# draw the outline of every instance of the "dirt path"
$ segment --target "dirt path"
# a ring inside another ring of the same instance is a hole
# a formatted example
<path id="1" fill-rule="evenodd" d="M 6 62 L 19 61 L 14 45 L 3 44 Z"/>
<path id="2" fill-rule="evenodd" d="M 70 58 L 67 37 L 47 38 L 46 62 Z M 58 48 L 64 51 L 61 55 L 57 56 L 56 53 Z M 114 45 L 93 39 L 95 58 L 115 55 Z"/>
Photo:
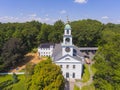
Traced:
<path id="1" fill-rule="evenodd" d="M 36 64 L 43 60 L 46 60 L 46 58 L 40 58 L 38 54 L 39 53 L 29 53 L 25 55 L 24 61 L 20 63 L 17 67 L 9 71 L 12 72 L 18 72 L 24 69 L 27 63 L 31 62 L 35 64 Z"/>

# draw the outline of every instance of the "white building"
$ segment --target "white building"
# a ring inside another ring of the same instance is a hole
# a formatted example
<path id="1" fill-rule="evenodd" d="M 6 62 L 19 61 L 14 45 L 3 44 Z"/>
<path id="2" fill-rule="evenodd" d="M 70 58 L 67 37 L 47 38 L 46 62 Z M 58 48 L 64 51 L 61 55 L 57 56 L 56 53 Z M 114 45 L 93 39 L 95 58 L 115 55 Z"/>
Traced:
<path id="1" fill-rule="evenodd" d="M 83 70 L 84 57 L 83 53 L 81 53 L 79 48 L 74 45 L 73 44 L 72 42 L 71 27 L 69 24 L 66 24 L 64 29 L 63 42 L 64 43 L 58 44 L 41 44 L 38 49 L 39 55 L 42 56 L 51 56 L 54 63 L 55 63 L 60 66 L 64 77 L 65 78 L 69 80 L 70 79 L 81 79 Z"/>
<path id="2" fill-rule="evenodd" d="M 45 56 L 50 56 L 51 57 L 53 53 L 54 45 L 55 44 L 49 43 L 43 43 L 45 44 L 41 44 L 38 48 L 38 52 L 40 57 Z"/>

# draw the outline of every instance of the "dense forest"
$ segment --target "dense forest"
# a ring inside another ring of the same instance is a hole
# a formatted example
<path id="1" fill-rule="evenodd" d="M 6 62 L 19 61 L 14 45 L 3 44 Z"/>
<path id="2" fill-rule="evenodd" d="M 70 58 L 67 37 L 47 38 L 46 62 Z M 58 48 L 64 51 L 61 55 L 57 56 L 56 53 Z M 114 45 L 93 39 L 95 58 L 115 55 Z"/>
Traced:
<path id="1" fill-rule="evenodd" d="M 73 43 L 79 47 L 99 47 L 98 51 L 94 59 L 95 60 L 95 64 L 94 65 L 97 70 L 94 77 L 94 84 L 96 89 L 101 90 L 111 90 L 119 90 L 120 86 L 120 38 L 120 24 L 111 24 L 113 23 L 104 24 L 96 20 L 86 19 L 88 20 L 84 20 L 72 21 L 70 24 L 72 28 L 73 42 Z M 36 21 L 34 21 L 23 23 L 0 23 L 0 71 L 4 71 L 10 69 L 11 67 L 15 67 L 18 63 L 23 61 L 23 58 L 25 54 L 35 48 L 37 48 L 40 43 L 46 43 L 50 42 L 54 43 L 58 43 L 62 42 L 62 40 L 64 29 L 65 24 L 63 21 L 59 20 L 52 25 L 47 24 Z"/>
<path id="2" fill-rule="evenodd" d="M 26 53 L 30 51 L 34 48 L 37 48 L 40 43 L 46 43 L 50 42 L 54 43 L 58 43 L 62 42 L 62 40 L 64 29 L 65 24 L 63 21 L 59 20 L 55 22 L 54 25 L 50 25 L 45 23 L 37 22 L 39 21 L 34 21 L 23 23 L 0 23 L 0 71 L 11 69 L 17 65 L 17 63 L 22 62 L 23 58 L 25 54 Z M 75 45 L 84 47 L 85 46 L 98 46 L 99 44 L 101 33 L 103 30 L 105 26 L 101 22 L 94 20 L 93 20 L 87 19 L 89 20 L 84 20 L 74 21 L 70 23 L 70 24 L 72 28 L 73 41 Z"/>
<path id="3" fill-rule="evenodd" d="M 95 63 L 94 66 L 97 70 L 97 71 L 94 76 L 94 85 L 96 89 L 97 90 L 120 90 L 120 25 L 119 25 L 110 24 L 106 25 L 104 30 L 102 31 L 100 43 L 99 48 L 94 58 L 95 59 Z"/>

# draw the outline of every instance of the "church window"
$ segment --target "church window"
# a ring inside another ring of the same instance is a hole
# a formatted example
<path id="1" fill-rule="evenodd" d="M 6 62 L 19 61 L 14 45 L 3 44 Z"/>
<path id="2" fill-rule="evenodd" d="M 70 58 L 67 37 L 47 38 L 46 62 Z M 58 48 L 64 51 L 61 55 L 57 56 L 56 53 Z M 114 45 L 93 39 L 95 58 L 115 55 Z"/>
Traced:
<path id="1" fill-rule="evenodd" d="M 65 60 L 70 60 L 70 58 L 65 58 Z"/>
<path id="2" fill-rule="evenodd" d="M 73 65 L 73 69 L 75 69 L 75 65 Z"/>
<path id="3" fill-rule="evenodd" d="M 65 40 L 66 42 L 70 42 L 70 38 L 66 38 Z"/>
<path id="4" fill-rule="evenodd" d="M 75 78 L 75 73 L 73 73 L 72 77 Z"/>
<path id="5" fill-rule="evenodd" d="M 67 71 L 66 76 L 66 78 L 69 78 L 69 73 Z"/>
<path id="6" fill-rule="evenodd" d="M 67 70 L 69 67 L 69 65 L 66 65 Z"/>
<path id="7" fill-rule="evenodd" d="M 69 34 L 69 30 L 67 30 L 67 34 Z"/>

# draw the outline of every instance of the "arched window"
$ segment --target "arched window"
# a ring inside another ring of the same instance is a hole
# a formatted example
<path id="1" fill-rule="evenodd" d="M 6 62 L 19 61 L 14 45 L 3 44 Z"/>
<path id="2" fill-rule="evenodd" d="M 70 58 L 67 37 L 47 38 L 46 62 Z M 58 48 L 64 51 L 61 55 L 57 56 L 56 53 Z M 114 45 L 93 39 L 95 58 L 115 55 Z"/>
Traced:
<path id="1" fill-rule="evenodd" d="M 65 60 L 70 60 L 70 58 L 65 58 Z"/>
<path id="2" fill-rule="evenodd" d="M 67 30 L 67 34 L 69 34 L 69 30 Z"/>

